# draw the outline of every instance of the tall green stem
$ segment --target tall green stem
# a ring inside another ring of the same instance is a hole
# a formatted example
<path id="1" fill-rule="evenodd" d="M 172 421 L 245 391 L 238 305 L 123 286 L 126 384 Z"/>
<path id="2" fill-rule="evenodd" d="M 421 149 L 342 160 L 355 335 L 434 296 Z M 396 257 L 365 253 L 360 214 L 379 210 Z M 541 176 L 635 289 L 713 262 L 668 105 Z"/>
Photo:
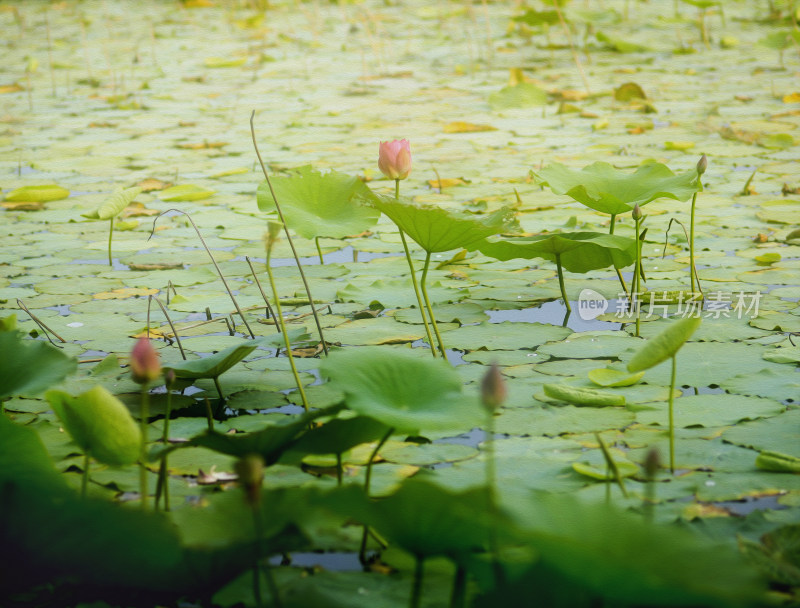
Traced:
<path id="1" fill-rule="evenodd" d="M 419 608 L 422 594 L 422 586 L 424 571 L 424 558 L 417 556 L 416 557 L 414 576 L 411 596 L 409 604 L 410 608 Z"/>
<path id="2" fill-rule="evenodd" d="M 364 486 L 365 490 L 365 494 L 369 499 L 369 492 L 373 462 L 379 451 L 393 433 L 394 429 L 392 426 L 380 440 L 372 452 L 369 457 L 365 474 L 365 482 Z M 363 531 L 361 543 L 359 551 L 359 559 L 362 564 L 366 563 L 366 545 L 369 532 L 368 526 L 365 524 Z"/>
<path id="3" fill-rule="evenodd" d="M 438 328 L 431 304 L 427 293 L 426 284 L 426 280 L 430 261 L 431 253 L 426 251 L 426 257 L 420 284 L 426 307 L 438 342 L 442 357 L 446 361 L 448 361 L 445 347 Z"/>
<path id="4" fill-rule="evenodd" d="M 486 447 L 486 477 L 488 508 L 493 519 L 497 518 L 496 483 L 496 464 L 494 456 L 494 438 L 495 432 L 494 413 L 493 409 L 488 412 L 485 441 Z M 493 521 L 489 529 L 489 535 L 488 539 L 493 571 L 495 576 L 495 583 L 497 587 L 501 587 L 504 581 L 503 571 L 499 559 L 499 552 L 496 529 Z"/>
<path id="5" fill-rule="evenodd" d="M 635 336 L 639 338 L 640 332 L 640 306 L 639 299 L 641 288 L 640 289 L 641 267 L 641 244 L 639 238 L 640 230 L 640 219 L 635 219 L 636 259 L 631 289 L 631 301 L 635 308 L 636 317 L 635 330 Z"/>
<path id="6" fill-rule="evenodd" d="M 140 484 L 141 506 L 142 510 L 147 510 L 147 443 L 149 412 L 149 392 L 146 384 L 142 384 L 141 399 L 140 424 L 141 434 L 140 457 Z"/>
<path id="7" fill-rule="evenodd" d="M 319 241 L 319 237 L 315 237 L 315 243 L 318 254 L 319 260 L 321 265 L 324 265 L 324 260 L 322 252 Z"/>
<path id="8" fill-rule="evenodd" d="M 560 257 L 560 254 L 555 254 L 556 260 L 558 279 L 561 292 L 567 311 L 571 312 L 571 307 L 565 288 L 563 273 Z"/>
<path id="9" fill-rule="evenodd" d="M 260 585 L 261 557 L 261 548 L 263 541 L 263 524 L 259 506 L 256 503 L 252 508 L 255 535 L 256 539 L 255 544 L 255 559 L 253 577 L 253 586 L 257 604 L 259 608 L 263 605 L 263 599 L 261 595 Z M 277 608 L 281 608 L 282 604 L 280 597 L 278 588 L 271 569 L 267 563 L 263 569 L 273 600 L 272 605 Z"/>
<path id="10" fill-rule="evenodd" d="M 626 296 L 629 297 L 629 292 L 626 284 L 624 278 L 620 269 L 615 267 L 615 271 L 618 277 L 620 283 Z M 611 217 L 609 229 L 609 234 L 613 235 L 614 234 L 616 219 L 616 214 L 611 214 Z"/>
<path id="11" fill-rule="evenodd" d="M 466 600 L 466 571 L 463 566 L 457 564 L 453 584 L 449 608 L 464 608 Z"/>
<path id="12" fill-rule="evenodd" d="M 410 271 L 412 283 L 425 330 L 432 355 L 435 359 L 437 357 L 436 350 L 428 321 L 425 312 L 416 276 L 414 267 L 408 246 L 404 231 L 398 227 L 399 232 L 404 249 L 406 258 Z M 395 198 L 399 201 L 399 184 L 400 180 L 395 180 Z"/>
<path id="13" fill-rule="evenodd" d="M 301 381 L 295 364 L 291 348 L 290 340 L 286 329 L 281 306 L 279 296 L 271 268 L 271 248 L 267 247 L 266 267 L 270 285 L 275 302 L 276 316 L 277 320 L 280 324 L 286 350 L 292 372 L 301 397 L 304 409 L 308 412 L 309 406 L 308 401 Z"/>
<path id="14" fill-rule="evenodd" d="M 87 451 L 84 456 L 83 472 L 81 486 L 81 496 L 85 498 L 87 494 L 89 475 L 90 457 Z"/>
<path id="15" fill-rule="evenodd" d="M 113 267 L 112 254 L 111 248 L 112 242 L 113 229 L 114 217 L 110 218 L 110 223 L 108 243 L 108 256 L 109 266 Z"/>
<path id="16" fill-rule="evenodd" d="M 169 477 L 168 472 L 168 452 L 165 450 L 161 457 L 161 464 L 159 470 L 159 484 L 163 492 L 164 500 L 164 510 L 170 511 L 169 492 L 168 481 Z M 165 448 L 169 442 L 169 429 L 171 413 L 171 407 L 172 393 L 171 389 L 172 383 L 168 381 L 167 384 L 166 407 L 162 438 L 162 442 Z M 155 503 L 158 508 L 158 496 Z"/>
<path id="17" fill-rule="evenodd" d="M 673 393 L 675 388 L 676 374 L 676 358 L 673 354 L 672 359 L 670 390 L 668 400 L 669 426 L 670 461 L 670 469 L 673 475 L 675 471 L 675 441 L 674 418 L 674 404 Z"/>
<path id="18" fill-rule="evenodd" d="M 690 219 L 690 233 L 689 238 L 690 260 L 691 289 L 693 293 L 697 290 L 696 286 L 696 271 L 694 253 L 695 220 L 695 209 L 697 196 L 697 192 L 695 192 L 692 199 Z M 700 285 L 698 280 L 697 285 Z"/>

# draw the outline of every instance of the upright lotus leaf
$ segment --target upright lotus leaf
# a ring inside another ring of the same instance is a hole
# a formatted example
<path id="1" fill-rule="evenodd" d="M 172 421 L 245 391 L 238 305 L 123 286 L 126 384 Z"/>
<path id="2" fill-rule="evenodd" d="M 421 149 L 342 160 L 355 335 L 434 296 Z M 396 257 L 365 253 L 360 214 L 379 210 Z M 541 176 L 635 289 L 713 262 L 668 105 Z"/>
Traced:
<path id="1" fill-rule="evenodd" d="M 200 359 L 181 361 L 163 365 L 163 371 L 173 370 L 177 378 L 195 379 L 206 378 L 216 378 L 246 357 L 254 350 L 264 342 L 260 340 L 247 340 L 241 343 Z"/>
<path id="2" fill-rule="evenodd" d="M 648 340 L 634 355 L 629 361 L 627 366 L 628 372 L 636 372 L 649 369 L 675 355 L 680 348 L 692 335 L 701 323 L 702 317 L 688 316 L 673 322 L 659 334 Z"/>
<path id="3" fill-rule="evenodd" d="M 125 189 L 118 189 L 105 201 L 95 209 L 89 213 L 81 214 L 88 219 L 109 220 L 114 218 L 126 208 L 142 191 L 141 187 L 137 186 Z"/>
<path id="4" fill-rule="evenodd" d="M 460 213 L 438 207 L 415 204 L 405 199 L 372 194 L 370 198 L 371 203 L 385 214 L 402 230 L 429 253 L 449 251 L 458 248 L 473 250 L 484 238 L 500 233 L 516 231 L 515 214 L 512 208 L 504 207 L 484 216 L 477 216 Z"/>
<path id="5" fill-rule="evenodd" d="M 463 394 L 461 377 L 451 366 L 439 359 L 422 359 L 410 352 L 374 347 L 337 351 L 322 363 L 321 372 L 331 378 L 332 386 L 344 391 L 346 406 L 362 415 L 379 421 L 401 433 L 416 434 L 422 431 L 442 429 L 462 430 L 471 428 L 483 422 L 485 415 L 476 394 Z"/>
<path id="6" fill-rule="evenodd" d="M 321 173 L 306 165 L 296 170 L 289 176 L 275 176 L 270 180 L 288 226 L 301 236 L 308 239 L 318 237 L 341 238 L 363 232 L 377 223 L 381 212 L 362 203 L 368 192 L 367 186 L 358 178 L 336 171 Z M 275 205 L 266 180 L 259 185 L 257 195 L 258 206 L 261 211 L 270 212 L 275 211 Z"/>
<path id="7" fill-rule="evenodd" d="M 24 340 L 17 331 L 0 331 L 0 402 L 14 395 L 35 396 L 61 381 L 76 370 L 77 361 L 45 341 Z"/>
<path id="8" fill-rule="evenodd" d="M 610 234 L 591 232 L 542 234 L 531 237 L 512 237 L 492 240 L 486 239 L 477 248 L 485 255 L 503 261 L 518 258 L 543 258 L 556 263 L 558 257 L 562 266 L 570 272 L 581 273 L 611 266 L 621 268 L 630 265 L 635 260 L 636 250 L 636 243 L 634 239 Z"/>
<path id="9" fill-rule="evenodd" d="M 557 194 L 565 194 L 595 210 L 614 215 L 631 211 L 636 204 L 642 206 L 655 199 L 665 197 L 684 202 L 701 189 L 696 170 L 676 175 L 666 166 L 660 163 L 649 162 L 638 167 L 633 174 L 622 173 L 606 162 L 596 162 L 580 170 L 575 170 L 558 163 L 550 165 L 535 173 L 535 177 Z"/>
<path id="10" fill-rule="evenodd" d="M 25 186 L 14 189 L 5 196 L 5 200 L 15 202 L 48 202 L 63 199 L 69 196 L 69 190 L 54 184 L 43 185 Z"/>
<path id="11" fill-rule="evenodd" d="M 179 447 L 204 447 L 225 454 L 241 457 L 251 454 L 261 455 L 266 465 L 274 464 L 309 428 L 311 423 L 318 418 L 336 414 L 342 406 L 334 406 L 326 409 L 313 410 L 295 418 L 287 419 L 287 423 L 268 426 L 260 431 L 232 435 L 211 431 L 195 437 L 188 442 L 179 445 Z"/>
<path id="12" fill-rule="evenodd" d="M 471 605 L 481 608 L 500 605 L 528 605 L 532 596 L 546 606 L 754 606 L 763 603 L 764 582 L 733 546 L 711 543 L 707 537 L 689 532 L 674 525 L 656 525 L 630 513 L 619 511 L 606 504 L 577 501 L 572 497 L 559 494 L 537 493 L 519 513 L 523 530 L 519 535 L 538 553 L 538 558 L 527 570 L 510 573 L 509 582 L 479 598 Z"/>
<path id="13" fill-rule="evenodd" d="M 97 386 L 92 389 L 77 396 L 58 390 L 51 390 L 46 393 L 46 398 L 70 435 L 83 451 L 101 462 L 111 465 L 122 465 L 134 463 L 139 455 L 141 436 L 139 428 L 125 405 L 109 391 L 101 386 Z"/>

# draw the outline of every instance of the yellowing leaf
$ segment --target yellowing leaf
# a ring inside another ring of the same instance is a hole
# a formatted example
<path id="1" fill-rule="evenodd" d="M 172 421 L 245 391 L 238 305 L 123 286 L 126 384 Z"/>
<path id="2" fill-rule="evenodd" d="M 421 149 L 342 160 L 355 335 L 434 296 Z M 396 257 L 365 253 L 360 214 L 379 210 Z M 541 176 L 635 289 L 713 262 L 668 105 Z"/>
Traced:
<path id="1" fill-rule="evenodd" d="M 63 199 L 69 197 L 69 190 L 54 184 L 43 185 L 23 186 L 12 191 L 6 195 L 6 200 L 12 202 L 39 202 L 41 203 Z"/>
<path id="2" fill-rule="evenodd" d="M 688 150 L 694 148 L 695 143 L 690 141 L 666 141 L 664 145 L 666 150 L 672 150 L 683 151 Z"/>
<path id="3" fill-rule="evenodd" d="M 0 85 L 0 94 L 13 93 L 19 92 L 25 89 L 18 84 L 14 83 L 9 85 Z"/>
<path id="4" fill-rule="evenodd" d="M 783 100 L 782 98 L 783 103 L 800 103 L 800 92 L 794 92 L 783 97 Z"/>
<path id="5" fill-rule="evenodd" d="M 0 203 L 2 207 L 9 210 L 20 211 L 36 211 L 41 210 L 45 207 L 43 203 L 35 202 L 30 202 L 25 201 L 21 202 L 4 202 Z"/>
<path id="6" fill-rule="evenodd" d="M 205 59 L 205 66 L 209 68 L 237 67 L 245 64 L 247 60 L 247 57 L 235 58 L 227 58 L 213 57 Z"/>
<path id="7" fill-rule="evenodd" d="M 228 145 L 228 142 L 209 142 L 205 141 L 201 143 L 191 143 L 179 144 L 175 147 L 182 149 L 214 149 L 221 148 Z"/>
<path id="8" fill-rule="evenodd" d="M 144 296 L 157 294 L 159 290 L 151 288 L 122 288 L 94 294 L 93 299 L 125 299 L 136 296 Z"/>
<path id="9" fill-rule="evenodd" d="M 497 129 L 490 125 L 475 124 L 461 121 L 457 121 L 446 124 L 443 128 L 443 133 L 461 133 L 476 132 L 493 131 Z"/>
<path id="10" fill-rule="evenodd" d="M 443 178 L 441 179 L 436 179 L 428 180 L 429 185 L 434 188 L 438 188 L 442 189 L 459 185 L 464 185 L 470 182 L 461 178 Z"/>

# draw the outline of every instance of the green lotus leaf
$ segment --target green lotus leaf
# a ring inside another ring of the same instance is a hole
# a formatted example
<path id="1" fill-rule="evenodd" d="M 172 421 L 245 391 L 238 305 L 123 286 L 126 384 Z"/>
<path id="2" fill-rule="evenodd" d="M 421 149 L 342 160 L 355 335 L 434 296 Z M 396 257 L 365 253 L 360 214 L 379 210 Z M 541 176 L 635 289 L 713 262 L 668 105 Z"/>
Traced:
<path id="1" fill-rule="evenodd" d="M 201 200 L 210 197 L 216 192 L 193 184 L 183 184 L 168 188 L 160 192 L 159 197 L 162 201 L 173 202 L 179 202 Z"/>
<path id="2" fill-rule="evenodd" d="M 493 93 L 489 96 L 489 104 L 494 111 L 502 110 L 532 107 L 545 105 L 548 99 L 546 91 L 531 83 L 521 82 L 515 85 L 503 87 L 500 91 Z"/>
<path id="3" fill-rule="evenodd" d="M 571 467 L 578 473 L 596 480 L 611 481 L 616 479 L 613 473 L 604 466 L 600 466 L 584 462 L 574 462 Z M 632 477 L 639 472 L 639 467 L 634 463 L 627 460 L 615 460 L 620 477 L 625 478 Z"/>
<path id="4" fill-rule="evenodd" d="M 182 361 L 163 366 L 163 371 L 173 370 L 177 378 L 197 379 L 202 378 L 216 378 L 246 357 L 259 346 L 263 344 L 264 340 L 248 340 L 201 359 Z"/>
<path id="5" fill-rule="evenodd" d="M 308 430 L 311 422 L 323 416 L 334 414 L 341 409 L 338 405 L 331 408 L 314 410 L 295 418 L 287 418 L 287 422 L 268 426 L 260 431 L 232 435 L 211 431 L 198 436 L 185 443 L 180 444 L 178 449 L 186 447 L 204 447 L 225 454 L 241 457 L 251 454 L 258 454 L 262 456 L 266 465 L 271 465 L 278 461 L 285 451 Z"/>
<path id="6" fill-rule="evenodd" d="M 506 206 L 484 216 L 475 216 L 452 211 L 439 207 L 415 204 L 402 198 L 398 200 L 392 197 L 373 194 L 370 199 L 373 205 L 386 215 L 401 229 L 425 250 L 430 253 L 449 251 L 458 248 L 473 250 L 484 239 L 489 236 L 515 230 L 514 211 Z"/>
<path id="7" fill-rule="evenodd" d="M 301 437 L 292 449 L 303 454 L 335 454 L 344 452 L 358 445 L 380 439 L 389 430 L 386 425 L 364 415 L 351 418 L 332 420 L 319 427 L 313 429 Z"/>
<path id="8" fill-rule="evenodd" d="M 573 232 L 536 235 L 532 237 L 511 237 L 491 240 L 487 239 L 476 247 L 485 255 L 503 261 L 518 258 L 530 259 L 540 257 L 556 263 L 557 255 L 563 267 L 570 272 L 581 273 L 611 266 L 621 268 L 634 263 L 636 252 L 636 241 L 630 238 L 602 233 L 590 232 Z"/>
<path id="9" fill-rule="evenodd" d="M 362 203 L 369 195 L 367 186 L 358 178 L 336 171 L 321 173 L 307 166 L 296 169 L 290 176 L 276 176 L 270 179 L 287 225 L 299 235 L 308 239 L 318 237 L 341 238 L 361 233 L 377 223 L 380 213 L 377 209 Z M 259 210 L 270 213 L 275 211 L 275 205 L 266 180 L 258 186 L 257 201 Z"/>
<path id="10" fill-rule="evenodd" d="M 681 347 L 701 324 L 702 317 L 688 316 L 673 322 L 664 330 L 656 336 L 648 340 L 634 355 L 627 364 L 628 372 L 636 372 L 649 369 L 675 355 Z"/>
<path id="11" fill-rule="evenodd" d="M 446 363 L 439 359 L 420 358 L 413 353 L 376 347 L 365 347 L 334 352 L 321 365 L 321 372 L 331 378 L 331 384 L 344 392 L 346 405 L 361 415 L 371 417 L 403 433 L 414 434 L 422 431 L 444 429 L 468 429 L 482 421 L 486 415 L 479 403 L 477 392 L 473 395 L 463 394 L 460 376 Z"/>
<path id="12" fill-rule="evenodd" d="M 105 201 L 97 208 L 91 212 L 81 215 L 90 219 L 109 220 L 115 217 L 125 209 L 143 190 L 139 187 L 132 187 L 125 189 L 118 189 Z"/>
<path id="13" fill-rule="evenodd" d="M 16 331 L 1 331 L 0 336 L 0 392 L 0 402 L 14 395 L 33 396 L 60 382 L 76 370 L 77 361 L 45 341 L 23 340 Z"/>
<path id="14" fill-rule="evenodd" d="M 134 463 L 138 459 L 142 433 L 127 408 L 117 397 L 101 386 L 96 386 L 90 390 L 76 396 L 60 390 L 51 390 L 46 393 L 46 398 L 72 438 L 84 451 L 99 461 L 111 465 L 122 465 Z"/>
<path id="15" fill-rule="evenodd" d="M 13 202 L 48 202 L 68 198 L 70 191 L 58 185 L 50 184 L 48 185 L 40 185 L 24 186 L 13 190 L 5 196 L 5 200 Z"/>
<path id="16" fill-rule="evenodd" d="M 665 197 L 684 202 L 701 189 L 696 170 L 676 175 L 666 165 L 651 162 L 641 165 L 632 175 L 618 171 L 612 165 L 602 162 L 596 162 L 580 170 L 575 170 L 558 163 L 550 165 L 535 173 L 535 177 L 557 194 L 565 194 L 595 210 L 614 215 L 631 211 L 636 204 L 642 206 L 655 199 Z"/>
<path id="17" fill-rule="evenodd" d="M 598 368 L 588 371 L 588 378 L 596 385 L 607 387 L 624 387 L 633 385 L 639 382 L 644 374 L 644 370 L 633 374 L 627 373 L 623 371 L 610 368 Z"/>
<path id="18" fill-rule="evenodd" d="M 577 387 L 561 384 L 551 384 L 543 384 L 544 392 L 548 397 L 576 405 L 601 407 L 608 406 L 624 406 L 626 401 L 623 395 L 601 391 L 589 388 Z"/>

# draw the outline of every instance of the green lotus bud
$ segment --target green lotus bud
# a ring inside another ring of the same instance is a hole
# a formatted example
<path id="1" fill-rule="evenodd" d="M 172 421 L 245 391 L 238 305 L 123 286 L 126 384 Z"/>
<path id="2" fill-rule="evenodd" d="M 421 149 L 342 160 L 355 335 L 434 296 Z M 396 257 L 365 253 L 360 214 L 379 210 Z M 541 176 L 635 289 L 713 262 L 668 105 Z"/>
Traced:
<path id="1" fill-rule="evenodd" d="M 270 220 L 267 225 L 267 231 L 264 235 L 265 246 L 268 253 L 271 252 L 273 246 L 279 237 L 280 233 L 284 226 L 284 224 L 275 220 Z"/>
<path id="2" fill-rule="evenodd" d="M 696 169 L 699 176 L 704 174 L 707 168 L 708 162 L 707 158 L 704 153 L 699 161 L 698 161 Z"/>
<path id="3" fill-rule="evenodd" d="M 507 391 L 504 378 L 500 372 L 499 366 L 493 362 L 489 369 L 483 377 L 481 385 L 481 398 L 484 406 L 488 411 L 493 411 L 499 408 L 505 400 L 507 396 Z"/>
<path id="4" fill-rule="evenodd" d="M 257 454 L 249 454 L 235 463 L 235 470 L 239 478 L 240 483 L 245 492 L 245 497 L 248 503 L 252 507 L 257 507 L 260 502 L 264 471 L 264 462 L 262 457 Z"/>
<path id="5" fill-rule="evenodd" d="M 633 209 L 632 212 L 632 216 L 635 221 L 639 221 L 642 217 L 643 215 L 641 210 L 638 204 L 636 204 Z"/>

